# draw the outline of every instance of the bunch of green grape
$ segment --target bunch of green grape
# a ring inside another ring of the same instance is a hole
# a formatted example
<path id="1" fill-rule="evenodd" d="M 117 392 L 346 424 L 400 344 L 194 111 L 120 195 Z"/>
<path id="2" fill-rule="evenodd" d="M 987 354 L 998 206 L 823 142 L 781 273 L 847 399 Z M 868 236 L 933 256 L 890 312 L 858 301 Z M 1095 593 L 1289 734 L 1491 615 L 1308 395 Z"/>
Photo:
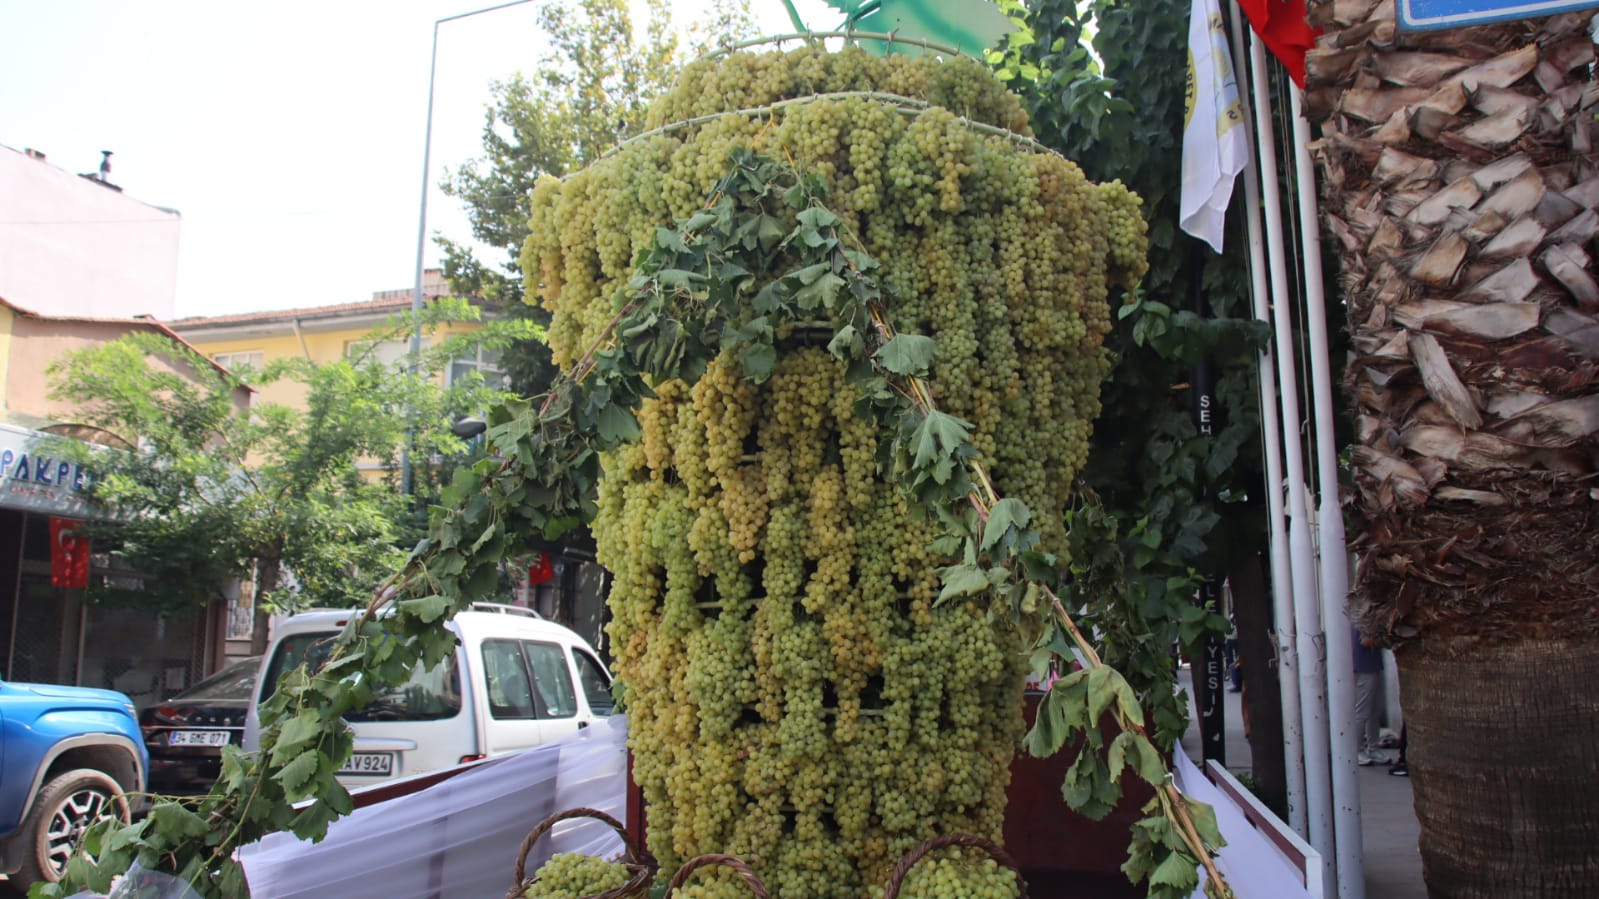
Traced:
<path id="1" fill-rule="evenodd" d="M 556 853 L 538 869 L 536 880 L 523 891 L 524 899 L 585 899 L 596 894 L 621 887 L 631 878 L 632 872 L 620 861 L 610 861 L 580 853 Z"/>
<path id="2" fill-rule="evenodd" d="M 878 467 L 880 426 L 859 413 L 853 388 L 812 327 L 788 330 L 771 377 L 757 387 L 730 354 L 714 360 L 696 384 L 661 383 L 639 411 L 641 440 L 607 455 L 594 527 L 599 559 L 612 571 L 610 635 L 617 673 L 627 686 L 634 774 L 647 799 L 648 845 L 667 873 L 700 853 L 732 853 L 753 866 L 776 896 L 827 899 L 878 895 L 898 859 L 930 837 L 955 831 L 999 839 L 1010 763 L 1020 735 L 1023 644 L 1009 613 L 972 600 L 938 604 L 940 559 L 927 548 L 938 532 L 912 509 Z M 557 362 L 570 366 L 604 330 L 636 256 L 660 227 L 695 211 L 722 176 L 730 150 L 745 146 L 823 175 L 833 189 L 827 203 L 877 261 L 894 327 L 938 341 L 930 382 L 939 407 L 974 424 L 973 443 L 1000 493 L 1025 501 L 1048 548 L 1064 556 L 1063 514 L 1099 405 L 1110 290 L 1142 275 L 1146 242 L 1136 198 L 1118 184 L 1094 185 L 1069 161 L 972 126 L 974 121 L 1025 137 L 1025 114 L 979 64 L 805 49 L 790 53 L 736 53 L 695 64 L 650 113 L 659 128 L 567 179 L 537 184 L 523 262 L 530 290 L 552 313 L 549 341 Z M 696 878 L 688 894 L 712 899 L 747 895 L 735 877 Z M 786 99 L 844 92 L 901 95 L 927 106 L 867 96 L 830 96 L 771 107 Z"/>
<path id="3" fill-rule="evenodd" d="M 902 899 L 1016 899 L 1020 894 L 1016 873 L 975 850 L 944 849 L 938 853 L 921 858 L 912 866 L 901 884 L 898 896 Z"/>

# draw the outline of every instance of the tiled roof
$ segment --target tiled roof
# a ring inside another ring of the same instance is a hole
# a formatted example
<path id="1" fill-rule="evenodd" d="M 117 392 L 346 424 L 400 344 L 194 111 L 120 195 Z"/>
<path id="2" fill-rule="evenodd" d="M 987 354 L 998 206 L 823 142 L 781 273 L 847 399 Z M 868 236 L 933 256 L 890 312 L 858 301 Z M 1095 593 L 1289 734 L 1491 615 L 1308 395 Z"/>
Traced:
<path id="1" fill-rule="evenodd" d="M 156 332 L 191 350 L 208 361 L 218 371 L 228 374 L 228 369 L 218 364 L 167 325 L 152 317 L 125 318 L 43 314 L 22 307 L 0 296 L 0 304 L 22 316 L 48 321 L 76 322 L 120 325 L 143 328 Z M 253 392 L 255 388 L 246 388 Z"/>
<path id="2" fill-rule="evenodd" d="M 281 310 L 238 313 L 216 316 L 199 316 L 176 319 L 170 323 L 174 328 L 187 329 L 249 323 L 262 323 L 315 317 L 320 318 L 408 310 L 413 298 L 408 295 L 402 298 L 385 298 L 360 302 Z"/>

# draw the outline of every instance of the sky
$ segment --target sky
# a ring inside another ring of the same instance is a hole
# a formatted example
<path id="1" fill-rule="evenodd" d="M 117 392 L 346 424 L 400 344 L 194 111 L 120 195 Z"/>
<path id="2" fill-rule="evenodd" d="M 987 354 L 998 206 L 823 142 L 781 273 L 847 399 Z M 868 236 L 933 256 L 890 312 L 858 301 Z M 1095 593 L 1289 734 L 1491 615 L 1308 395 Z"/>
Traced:
<path id="1" fill-rule="evenodd" d="M 430 51 L 437 19 L 495 6 L 494 0 L 292 0 L 252 4 L 196 0 L 0 0 L 0 145 L 44 152 L 49 163 L 78 174 L 98 169 L 102 150 L 112 150 L 110 181 L 135 200 L 180 211 L 182 219 L 174 318 L 361 302 L 375 291 L 409 288 L 415 277 L 428 111 Z M 458 205 L 436 188 L 443 175 L 478 155 L 491 82 L 534 69 L 546 46 L 534 1 L 439 24 L 428 175 L 426 267 L 439 264 L 432 233 L 469 241 L 469 225 Z M 793 30 L 781 0 L 751 0 L 759 32 L 779 35 Z M 829 27 L 842 17 L 819 0 L 796 0 L 801 14 L 814 29 Z M 674 0 L 677 22 L 694 22 L 707 4 L 702 0 Z"/>

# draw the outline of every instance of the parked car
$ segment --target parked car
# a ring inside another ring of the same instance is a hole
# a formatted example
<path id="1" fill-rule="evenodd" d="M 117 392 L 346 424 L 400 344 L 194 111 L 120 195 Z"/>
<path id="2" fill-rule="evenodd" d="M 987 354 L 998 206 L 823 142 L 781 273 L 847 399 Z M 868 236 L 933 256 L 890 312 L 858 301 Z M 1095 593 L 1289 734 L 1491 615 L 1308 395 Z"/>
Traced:
<path id="1" fill-rule="evenodd" d="M 208 790 L 220 775 L 222 745 L 241 745 L 246 715 L 262 656 L 253 656 L 234 663 L 159 704 L 142 710 L 139 719 L 145 743 L 151 755 L 149 782 L 152 791 L 171 794 L 193 793 Z"/>
<path id="2" fill-rule="evenodd" d="M 480 603 L 454 617 L 449 624 L 460 640 L 456 653 L 432 670 L 418 670 L 407 684 L 381 691 L 365 709 L 345 715 L 354 732 L 354 752 L 339 770 L 339 780 L 351 789 L 529 747 L 572 733 L 612 713 L 611 677 L 590 645 L 571 630 L 522 607 Z M 259 749 L 259 705 L 270 698 L 281 675 L 304 661 L 314 669 L 326 659 L 333 640 L 356 612 L 323 610 L 293 616 L 279 625 L 263 662 L 247 715 L 244 749 Z"/>
<path id="3" fill-rule="evenodd" d="M 107 814 L 127 819 L 132 809 L 127 795 L 145 790 L 149 758 L 138 727 L 134 703 L 127 695 L 109 690 L 54 685 L 0 682 L 0 845 L 0 873 L 7 874 L 11 885 L 24 888 L 36 881 L 58 882 L 79 839 L 89 824 Z"/>

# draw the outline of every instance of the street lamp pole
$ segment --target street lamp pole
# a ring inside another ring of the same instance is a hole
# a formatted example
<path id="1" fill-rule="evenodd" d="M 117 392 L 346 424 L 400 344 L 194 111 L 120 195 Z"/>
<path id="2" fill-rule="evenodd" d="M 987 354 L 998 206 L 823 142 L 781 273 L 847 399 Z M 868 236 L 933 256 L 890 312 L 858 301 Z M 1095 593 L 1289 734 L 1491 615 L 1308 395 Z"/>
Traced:
<path id="1" fill-rule="evenodd" d="M 419 365 L 421 342 L 421 314 L 423 307 L 423 284 L 428 192 L 430 188 L 430 157 L 439 28 L 444 23 L 531 2 L 533 0 L 512 0 L 496 5 L 437 19 L 433 27 L 423 161 L 414 286 L 411 308 L 414 324 L 410 347 L 410 366 L 413 374 Z M 402 449 L 401 464 L 401 494 L 408 497 L 413 494 L 413 478 L 411 455 L 415 427 L 408 430 L 408 437 Z"/>

